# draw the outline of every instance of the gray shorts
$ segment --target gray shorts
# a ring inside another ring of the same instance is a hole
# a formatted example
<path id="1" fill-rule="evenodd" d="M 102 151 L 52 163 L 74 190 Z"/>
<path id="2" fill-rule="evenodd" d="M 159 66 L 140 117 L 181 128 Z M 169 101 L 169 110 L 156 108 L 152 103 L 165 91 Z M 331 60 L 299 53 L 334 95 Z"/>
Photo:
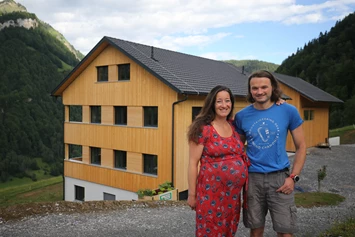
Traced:
<path id="1" fill-rule="evenodd" d="M 248 206 L 247 210 L 243 209 L 243 222 L 245 227 L 253 229 L 263 227 L 265 226 L 265 218 L 269 210 L 270 212 L 274 231 L 281 233 L 297 233 L 297 218 L 296 213 L 297 211 L 294 200 L 294 192 L 288 195 L 275 191 L 284 184 L 285 178 L 289 176 L 286 171 L 284 172 L 272 173 L 268 174 L 258 173 L 249 173 L 248 197 L 247 202 Z"/>

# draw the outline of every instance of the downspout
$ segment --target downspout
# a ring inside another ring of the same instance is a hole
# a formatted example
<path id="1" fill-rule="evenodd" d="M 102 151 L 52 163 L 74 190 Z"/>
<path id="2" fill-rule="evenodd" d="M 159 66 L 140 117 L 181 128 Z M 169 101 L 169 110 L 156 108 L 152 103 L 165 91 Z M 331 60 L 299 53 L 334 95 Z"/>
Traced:
<path id="1" fill-rule="evenodd" d="M 185 98 L 184 98 L 181 100 L 175 101 L 172 105 L 172 155 L 171 153 L 172 161 L 172 175 L 171 182 L 173 187 L 175 186 L 174 183 L 174 171 L 175 173 L 174 164 L 174 143 L 175 129 L 174 122 L 175 106 L 177 104 L 185 101 L 189 98 L 188 97 L 185 93 Z"/>

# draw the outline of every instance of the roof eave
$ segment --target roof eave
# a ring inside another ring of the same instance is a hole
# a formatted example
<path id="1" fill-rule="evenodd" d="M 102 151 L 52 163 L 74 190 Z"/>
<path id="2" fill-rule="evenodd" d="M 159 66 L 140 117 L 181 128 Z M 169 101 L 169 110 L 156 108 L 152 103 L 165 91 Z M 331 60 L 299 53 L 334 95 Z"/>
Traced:
<path id="1" fill-rule="evenodd" d="M 96 56 L 101 52 L 108 46 L 106 36 L 101 39 L 91 51 L 78 63 L 71 71 L 60 83 L 51 93 L 51 96 L 56 96 L 54 97 L 62 96 L 63 91 L 71 84 L 74 80 L 96 57 L 91 57 L 96 54 Z"/>
<path id="2" fill-rule="evenodd" d="M 314 102 L 319 102 L 336 103 L 344 103 L 343 101 L 333 96 L 333 97 L 338 100 L 319 100 L 312 97 L 306 94 L 297 88 L 295 86 L 291 85 L 283 80 L 278 78 L 277 79 L 277 80 L 282 82 L 284 84 L 293 89 L 299 93 L 303 96 L 309 99 Z M 302 80 L 301 78 L 300 80 Z M 330 96 L 332 96 L 331 94 Z"/>
<path id="3" fill-rule="evenodd" d="M 313 102 L 319 102 L 334 103 L 345 103 L 341 100 L 336 98 L 338 100 L 322 100 L 316 99 L 306 95 L 303 93 L 299 91 L 298 92 L 304 97 L 305 97 Z"/>
<path id="4" fill-rule="evenodd" d="M 136 63 L 142 67 L 153 75 L 157 78 L 161 80 L 163 83 L 167 85 L 176 92 L 180 94 L 189 94 L 185 91 L 183 91 L 173 85 L 166 80 L 160 75 L 147 66 L 122 48 L 115 43 L 109 38 L 106 38 L 107 41 L 110 42 L 110 46 L 111 45 L 120 51 L 125 55 L 131 59 Z"/>

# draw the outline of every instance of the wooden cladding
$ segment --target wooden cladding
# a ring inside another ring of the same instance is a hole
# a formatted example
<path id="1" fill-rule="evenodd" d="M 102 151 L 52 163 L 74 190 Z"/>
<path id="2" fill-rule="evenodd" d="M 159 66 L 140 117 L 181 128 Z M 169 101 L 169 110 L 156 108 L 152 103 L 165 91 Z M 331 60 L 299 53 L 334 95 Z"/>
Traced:
<path id="1" fill-rule="evenodd" d="M 101 166 L 106 167 L 114 167 L 114 151 L 111 149 L 101 149 Z"/>
<path id="2" fill-rule="evenodd" d="M 114 110 L 113 106 L 102 106 L 101 109 L 101 123 L 104 124 L 114 124 Z"/>
<path id="3" fill-rule="evenodd" d="M 280 87 L 285 94 L 292 98 L 286 102 L 293 105 L 297 108 L 302 119 L 304 119 L 304 112 L 305 110 L 309 111 L 312 110 L 313 116 L 313 120 L 305 120 L 303 124 L 303 128 L 306 141 L 306 147 L 310 147 L 315 146 L 319 143 L 324 142 L 328 138 L 329 128 L 329 104 L 324 102 L 315 102 L 303 96 L 298 92 L 291 88 L 281 83 L 280 82 Z M 289 133 L 286 144 L 286 151 L 295 151 L 295 148 L 291 134 Z"/>
<path id="4" fill-rule="evenodd" d="M 145 188 L 155 189 L 160 184 L 166 181 L 157 177 L 146 175 L 133 173 L 116 169 L 98 166 L 71 161 L 65 160 L 64 163 L 64 172 L 66 177 L 69 177 L 95 183 L 112 187 L 126 190 L 136 192 L 140 189 Z"/>
<path id="5" fill-rule="evenodd" d="M 176 99 L 176 93 L 165 84 L 135 62 L 113 47 L 109 46 L 88 65 L 86 69 L 79 74 L 75 79 L 63 92 L 63 105 L 81 105 L 85 106 L 92 105 L 98 105 L 102 106 L 106 105 L 119 106 L 152 106 L 171 105 Z M 102 66 L 107 64 L 109 68 L 109 82 L 97 82 L 97 66 Z M 118 65 L 123 64 L 130 64 L 130 80 L 118 80 Z"/>
<path id="6" fill-rule="evenodd" d="M 143 173 L 143 162 L 142 153 L 128 152 L 127 155 L 127 170 L 140 173 Z"/>
<path id="7" fill-rule="evenodd" d="M 108 81 L 115 82 L 113 81 L 117 81 L 118 75 L 117 65 L 110 65 L 108 68 Z"/>
<path id="8" fill-rule="evenodd" d="M 83 123 L 90 123 L 90 106 L 83 106 L 82 111 L 82 117 Z"/>
<path id="9" fill-rule="evenodd" d="M 127 125 L 129 126 L 138 127 L 142 127 L 143 125 L 143 107 L 127 107 L 127 112 L 128 118 Z"/>
<path id="10" fill-rule="evenodd" d="M 69 106 L 64 106 L 64 111 L 65 115 L 64 116 L 64 120 L 65 122 L 69 122 Z"/>

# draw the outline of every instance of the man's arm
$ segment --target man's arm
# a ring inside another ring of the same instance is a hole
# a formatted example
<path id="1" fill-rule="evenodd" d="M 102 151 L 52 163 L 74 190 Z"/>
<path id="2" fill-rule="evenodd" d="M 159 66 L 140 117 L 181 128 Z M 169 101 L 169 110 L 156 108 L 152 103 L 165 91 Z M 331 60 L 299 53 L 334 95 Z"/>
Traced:
<path id="1" fill-rule="evenodd" d="M 295 175 L 299 175 L 300 174 L 305 162 L 306 156 L 306 145 L 304 136 L 303 127 L 301 124 L 300 126 L 295 129 L 291 132 L 296 149 L 296 151 L 293 165 L 291 174 Z M 285 178 L 285 182 L 280 188 L 275 191 L 280 192 L 287 194 L 290 194 L 294 189 L 295 184 L 293 180 L 290 178 Z"/>
<path id="2" fill-rule="evenodd" d="M 294 144 L 296 149 L 294 161 L 291 174 L 298 175 L 300 174 L 304 165 L 306 158 L 306 146 L 303 129 L 303 125 L 301 125 L 292 131 L 291 132 L 291 136 L 292 134 Z"/>

